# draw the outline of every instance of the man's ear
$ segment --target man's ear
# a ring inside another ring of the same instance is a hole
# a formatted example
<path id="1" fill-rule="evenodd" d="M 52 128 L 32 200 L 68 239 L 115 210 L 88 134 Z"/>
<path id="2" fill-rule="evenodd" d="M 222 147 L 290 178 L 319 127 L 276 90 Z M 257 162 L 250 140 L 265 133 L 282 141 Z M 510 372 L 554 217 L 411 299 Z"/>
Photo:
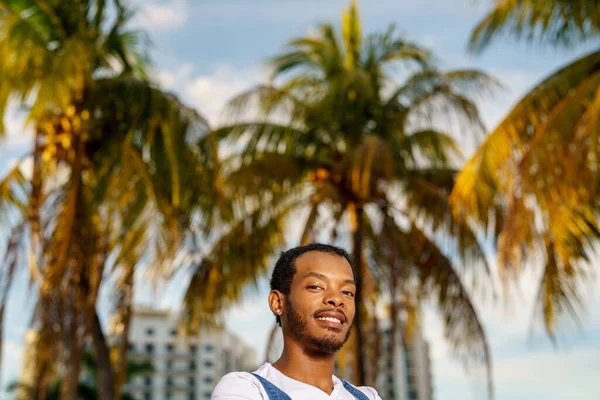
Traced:
<path id="1" fill-rule="evenodd" d="M 268 298 L 269 306 L 273 314 L 281 316 L 283 313 L 284 307 L 284 296 L 281 292 L 276 290 L 272 290 L 269 294 Z"/>

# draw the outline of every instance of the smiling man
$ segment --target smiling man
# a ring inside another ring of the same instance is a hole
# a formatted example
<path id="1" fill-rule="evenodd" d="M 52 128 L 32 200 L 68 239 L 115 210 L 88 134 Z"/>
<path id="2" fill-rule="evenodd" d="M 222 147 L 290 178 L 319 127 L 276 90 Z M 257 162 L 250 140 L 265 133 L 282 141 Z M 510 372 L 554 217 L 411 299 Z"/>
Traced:
<path id="1" fill-rule="evenodd" d="M 282 329 L 285 344 L 281 357 L 274 364 L 266 363 L 253 373 L 237 372 L 228 374 L 221 379 L 212 395 L 212 400 L 318 400 L 322 399 L 341 400 L 381 400 L 374 389 L 369 387 L 355 387 L 333 375 L 336 353 L 349 338 L 355 311 L 356 282 L 348 253 L 340 248 L 323 244 L 312 244 L 295 248 L 282 253 L 274 268 L 271 280 L 271 290 L 268 300 L 270 307 Z"/>

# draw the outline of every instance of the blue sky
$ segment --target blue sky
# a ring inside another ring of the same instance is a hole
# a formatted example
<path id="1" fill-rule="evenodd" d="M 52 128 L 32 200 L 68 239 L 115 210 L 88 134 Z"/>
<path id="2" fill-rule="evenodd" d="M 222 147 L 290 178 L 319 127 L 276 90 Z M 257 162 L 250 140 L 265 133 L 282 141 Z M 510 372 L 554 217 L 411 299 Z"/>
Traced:
<path id="1" fill-rule="evenodd" d="M 140 13 L 136 24 L 150 32 L 155 79 L 207 115 L 212 123 L 218 124 L 222 107 L 231 96 L 265 79 L 267 72 L 265 60 L 280 51 L 291 37 L 306 34 L 320 22 L 330 21 L 337 25 L 346 0 L 136 0 Z M 478 310 L 489 336 L 494 364 L 494 375 L 498 399 L 592 400 L 600 398 L 600 299 L 596 282 L 590 282 L 587 312 L 583 314 L 583 329 L 578 329 L 567 321 L 562 325 L 558 345 L 554 348 L 536 323 L 531 331 L 534 292 L 538 277 L 533 273 L 520 281 L 518 295 L 513 293 L 511 304 L 478 301 Z M 358 0 L 365 33 L 384 29 L 391 23 L 409 39 L 430 47 L 436 54 L 443 68 L 478 67 L 494 75 L 504 83 L 505 89 L 497 92 L 494 98 L 482 104 L 482 114 L 488 127 L 493 127 L 521 95 L 537 81 L 561 65 L 594 47 L 590 46 L 566 50 L 543 49 L 510 41 L 498 41 L 479 57 L 467 54 L 466 45 L 469 32 L 482 15 L 490 1 L 454 0 Z M 435 398 L 439 400 L 484 399 L 483 373 L 479 369 L 466 374 L 460 362 L 456 361 L 444 341 L 442 327 L 434 312 L 427 306 L 423 320 L 425 333 L 431 344 Z M 266 303 L 266 285 L 262 284 L 258 290 L 250 290 L 246 300 L 228 313 L 227 324 L 234 331 L 245 337 L 262 355 L 271 319 Z M 17 374 L 20 367 L 21 339 L 27 322 L 22 311 L 27 299 L 26 282 L 22 281 L 15 287 L 7 316 L 6 339 L 1 380 L 5 383 Z M 12 113 L 7 116 L 8 136 L 0 151 L 0 163 L 5 171 L 30 145 L 30 136 L 22 129 L 19 115 Z M 168 306 L 176 303 L 181 294 L 176 285 L 170 285 L 152 305 Z M 466 154 L 473 150 L 468 143 L 464 143 Z M 290 243 L 297 234 L 291 226 Z M 147 301 L 147 296 L 140 294 L 140 299 Z"/>

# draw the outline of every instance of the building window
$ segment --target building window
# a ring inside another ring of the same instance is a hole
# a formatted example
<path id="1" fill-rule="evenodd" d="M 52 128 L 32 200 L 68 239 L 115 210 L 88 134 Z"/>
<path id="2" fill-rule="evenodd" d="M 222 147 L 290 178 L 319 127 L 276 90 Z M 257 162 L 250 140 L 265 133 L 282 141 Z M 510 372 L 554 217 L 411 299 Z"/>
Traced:
<path id="1" fill-rule="evenodd" d="M 214 350 L 214 346 L 212 344 L 208 343 L 206 344 L 205 344 L 204 348 L 205 352 L 208 352 L 209 353 L 213 351 Z"/>
<path id="2" fill-rule="evenodd" d="M 188 395 L 188 400 L 196 400 L 196 398 L 195 393 L 191 392 Z"/>
<path id="3" fill-rule="evenodd" d="M 209 392 L 205 392 L 204 394 L 204 398 L 207 399 L 211 399 L 211 393 Z"/>
<path id="4" fill-rule="evenodd" d="M 210 376 L 205 376 L 204 381 L 204 382 L 208 384 L 212 384 L 213 382 L 213 378 Z"/>
<path id="5" fill-rule="evenodd" d="M 173 385 L 173 379 L 170 377 L 169 376 L 166 380 L 166 386 L 168 387 L 172 387 Z"/>
<path id="6" fill-rule="evenodd" d="M 172 393 L 167 391 L 165 394 L 165 398 L 168 400 L 171 400 L 172 398 Z"/>
<path id="7" fill-rule="evenodd" d="M 153 328 L 147 328 L 146 331 L 146 335 L 149 336 L 153 336 L 154 334 L 155 333 Z"/>
<path id="8" fill-rule="evenodd" d="M 150 392 L 145 392 L 143 396 L 143 399 L 146 400 L 152 400 L 152 393 Z"/>
<path id="9" fill-rule="evenodd" d="M 167 360 L 167 365 L 166 363 L 167 370 L 172 370 L 172 367 L 173 365 L 171 360 Z"/>
<path id="10" fill-rule="evenodd" d="M 170 331 L 170 335 L 172 336 L 176 336 L 177 334 L 177 330 L 175 329 L 171 329 Z"/>
<path id="11" fill-rule="evenodd" d="M 212 361 L 210 360 L 206 360 L 204 363 L 205 367 L 210 368 L 212 368 L 214 365 Z"/>
<path id="12" fill-rule="evenodd" d="M 189 377 L 188 380 L 189 385 L 191 386 L 195 386 L 195 378 L 193 377 Z"/>
<path id="13" fill-rule="evenodd" d="M 154 352 L 154 345 L 152 344 L 146 344 L 145 347 L 146 353 L 151 354 Z"/>
<path id="14" fill-rule="evenodd" d="M 144 382 L 146 386 L 151 386 L 152 384 L 152 377 L 148 376 L 144 377 Z"/>
<path id="15" fill-rule="evenodd" d="M 135 352 L 135 345 L 132 343 L 128 343 L 128 344 L 127 348 L 129 352 Z"/>
<path id="16" fill-rule="evenodd" d="M 190 361 L 189 364 L 189 370 L 191 371 L 195 371 L 196 369 L 196 362 L 194 361 Z"/>
<path id="17" fill-rule="evenodd" d="M 197 346 L 195 345 L 190 345 L 190 349 L 189 347 L 191 353 L 193 354 L 197 354 Z"/>
<path id="18" fill-rule="evenodd" d="M 168 344 L 167 343 L 166 348 L 167 353 L 172 353 L 174 350 L 174 345 L 172 344 Z"/>

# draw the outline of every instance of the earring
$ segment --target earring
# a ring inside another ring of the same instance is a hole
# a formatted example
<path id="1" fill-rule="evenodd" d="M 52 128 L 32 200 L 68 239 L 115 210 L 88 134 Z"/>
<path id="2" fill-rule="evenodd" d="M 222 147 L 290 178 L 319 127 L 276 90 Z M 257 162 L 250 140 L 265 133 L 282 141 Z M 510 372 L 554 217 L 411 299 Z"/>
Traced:
<path id="1" fill-rule="evenodd" d="M 281 312 L 280 308 L 279 310 L 278 308 L 276 311 L 276 315 L 277 313 L 279 315 Z"/>

